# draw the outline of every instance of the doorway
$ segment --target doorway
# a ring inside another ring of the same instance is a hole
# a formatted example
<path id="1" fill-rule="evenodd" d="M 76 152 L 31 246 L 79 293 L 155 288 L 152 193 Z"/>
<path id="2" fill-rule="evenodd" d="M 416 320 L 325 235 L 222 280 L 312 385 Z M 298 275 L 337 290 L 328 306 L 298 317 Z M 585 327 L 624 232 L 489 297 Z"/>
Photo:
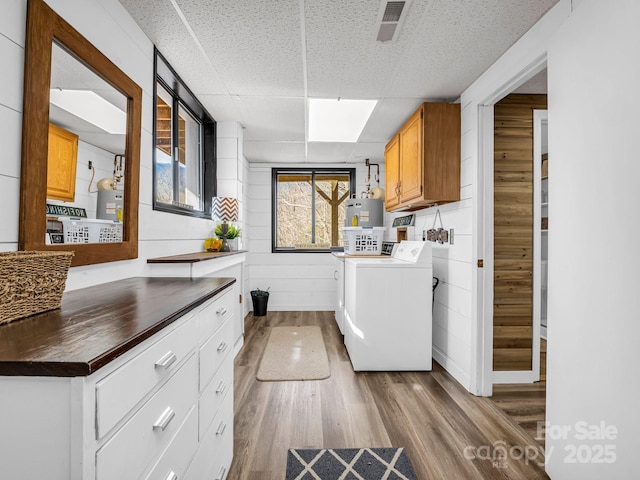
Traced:
<path id="1" fill-rule="evenodd" d="M 508 94 L 494 105 L 494 130 L 493 245 L 493 383 L 530 383 L 539 380 L 540 323 L 535 314 L 540 309 L 534 309 L 535 299 L 541 296 L 535 292 L 534 279 L 539 279 L 534 270 L 539 270 L 539 259 L 534 253 L 534 245 L 539 241 L 540 230 L 536 216 L 539 212 L 535 191 L 540 188 L 539 175 L 535 174 L 540 168 L 534 156 L 534 118 L 537 110 L 547 108 L 547 93 L 528 93 L 541 87 L 524 84 L 516 93 Z"/>

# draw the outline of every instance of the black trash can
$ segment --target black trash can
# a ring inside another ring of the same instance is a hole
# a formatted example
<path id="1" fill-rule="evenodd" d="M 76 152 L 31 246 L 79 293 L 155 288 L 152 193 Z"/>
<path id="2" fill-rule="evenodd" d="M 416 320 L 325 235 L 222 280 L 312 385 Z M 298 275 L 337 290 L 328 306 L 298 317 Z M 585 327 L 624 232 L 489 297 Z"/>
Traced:
<path id="1" fill-rule="evenodd" d="M 269 292 L 267 291 L 258 289 L 258 290 L 250 291 L 253 305 L 253 316 L 265 316 L 267 312 L 267 307 L 269 296 Z"/>

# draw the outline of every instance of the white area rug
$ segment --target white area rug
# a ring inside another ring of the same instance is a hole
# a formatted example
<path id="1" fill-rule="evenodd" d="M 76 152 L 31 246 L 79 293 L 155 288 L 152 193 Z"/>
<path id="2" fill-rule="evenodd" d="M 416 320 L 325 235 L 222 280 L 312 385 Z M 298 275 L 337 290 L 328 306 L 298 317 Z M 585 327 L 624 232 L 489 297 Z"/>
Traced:
<path id="1" fill-rule="evenodd" d="M 330 374 L 328 358 L 320 327 L 316 326 L 304 326 L 300 327 L 272 327 L 256 377 L 261 381 L 319 380 L 328 378 Z"/>

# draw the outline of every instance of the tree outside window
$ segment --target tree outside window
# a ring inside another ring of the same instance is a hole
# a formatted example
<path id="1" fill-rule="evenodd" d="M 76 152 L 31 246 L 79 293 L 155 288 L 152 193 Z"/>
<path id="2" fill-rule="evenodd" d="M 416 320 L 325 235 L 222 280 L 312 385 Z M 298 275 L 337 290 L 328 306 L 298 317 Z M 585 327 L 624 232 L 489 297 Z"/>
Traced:
<path id="1" fill-rule="evenodd" d="M 343 239 L 340 227 L 344 226 L 345 210 L 345 201 L 355 192 L 355 169 L 276 169 L 272 169 L 273 185 L 273 252 L 310 251 L 329 251 L 331 247 L 343 247 Z"/>

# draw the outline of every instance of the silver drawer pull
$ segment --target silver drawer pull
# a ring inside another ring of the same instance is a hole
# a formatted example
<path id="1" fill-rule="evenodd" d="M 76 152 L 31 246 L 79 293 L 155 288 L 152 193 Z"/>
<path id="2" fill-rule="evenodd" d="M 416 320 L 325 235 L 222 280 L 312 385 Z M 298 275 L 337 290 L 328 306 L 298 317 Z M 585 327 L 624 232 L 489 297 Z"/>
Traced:
<path id="1" fill-rule="evenodd" d="M 153 430 L 155 431 L 160 429 L 163 431 L 165 430 L 173 418 L 174 418 L 175 414 L 171 407 L 167 407 L 158 419 L 153 425 Z"/>
<path id="2" fill-rule="evenodd" d="M 223 316 L 227 313 L 227 309 L 224 307 L 220 307 L 216 312 L 217 315 Z"/>
<path id="3" fill-rule="evenodd" d="M 171 471 L 170 471 L 168 475 L 166 476 L 165 480 L 178 480 L 178 476 L 175 472 Z"/>
<path id="4" fill-rule="evenodd" d="M 216 394 L 223 394 L 226 390 L 227 386 L 226 385 L 222 380 L 215 391 Z"/>
<path id="5" fill-rule="evenodd" d="M 221 435 L 223 434 L 226 428 L 226 424 L 225 422 L 221 422 L 217 430 L 216 431 L 216 436 Z"/>
<path id="6" fill-rule="evenodd" d="M 225 343 L 227 342 L 223 342 L 218 346 L 217 351 L 220 352 L 224 352 L 228 348 L 228 344 Z"/>
<path id="7" fill-rule="evenodd" d="M 161 368 L 166 369 L 170 367 L 171 365 L 177 361 L 177 356 L 173 352 L 169 351 L 155 363 L 154 367 L 157 368 Z"/>
<path id="8" fill-rule="evenodd" d="M 220 471 L 218 475 L 215 479 L 216 480 L 224 480 L 227 471 L 226 467 L 221 467 Z"/>

